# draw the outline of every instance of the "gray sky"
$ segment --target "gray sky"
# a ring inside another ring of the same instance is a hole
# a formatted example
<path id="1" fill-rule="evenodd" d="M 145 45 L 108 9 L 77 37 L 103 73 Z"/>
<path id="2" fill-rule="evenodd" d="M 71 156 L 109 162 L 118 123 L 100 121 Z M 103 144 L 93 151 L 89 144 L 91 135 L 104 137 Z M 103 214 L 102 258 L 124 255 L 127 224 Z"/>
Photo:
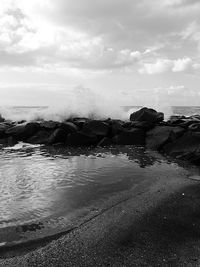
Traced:
<path id="1" fill-rule="evenodd" d="M 86 88 L 95 94 L 100 94 L 108 98 L 113 98 L 118 104 L 129 105 L 151 105 L 151 103 L 177 105 L 200 105 L 200 15 L 200 0 L 80 0 L 1 0 L 0 15 L 0 105 L 52 105 L 58 103 L 65 103 L 66 99 L 78 88 Z"/>

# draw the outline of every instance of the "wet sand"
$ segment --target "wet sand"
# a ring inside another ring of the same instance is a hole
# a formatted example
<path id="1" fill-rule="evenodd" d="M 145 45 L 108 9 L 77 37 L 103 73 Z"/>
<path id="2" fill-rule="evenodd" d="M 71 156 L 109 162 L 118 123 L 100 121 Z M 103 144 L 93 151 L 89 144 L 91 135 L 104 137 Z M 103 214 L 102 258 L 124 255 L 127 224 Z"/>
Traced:
<path id="1" fill-rule="evenodd" d="M 175 177 L 159 177 L 155 180 L 145 184 L 141 188 L 137 188 L 124 193 L 124 201 L 120 195 L 120 200 L 100 214 L 69 233 L 47 244 L 42 242 L 35 247 L 16 248 L 0 255 L 0 266 L 94 266 L 200 266 L 200 182 L 188 178 L 182 175 Z"/>

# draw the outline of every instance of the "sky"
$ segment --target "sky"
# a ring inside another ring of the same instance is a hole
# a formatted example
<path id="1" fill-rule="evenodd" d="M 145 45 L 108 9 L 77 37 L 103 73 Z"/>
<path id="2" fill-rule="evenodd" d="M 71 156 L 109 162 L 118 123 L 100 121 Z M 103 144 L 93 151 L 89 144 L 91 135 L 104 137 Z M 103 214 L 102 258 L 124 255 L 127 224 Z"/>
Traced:
<path id="1" fill-rule="evenodd" d="M 83 93 L 101 96 L 98 101 L 102 101 L 102 96 L 106 99 L 112 99 L 117 105 L 200 105 L 200 0 L 76 0 L 1 0 L 0 13 L 0 105 L 53 105 L 57 104 L 64 105 L 74 93 L 77 97 L 82 97 Z"/>

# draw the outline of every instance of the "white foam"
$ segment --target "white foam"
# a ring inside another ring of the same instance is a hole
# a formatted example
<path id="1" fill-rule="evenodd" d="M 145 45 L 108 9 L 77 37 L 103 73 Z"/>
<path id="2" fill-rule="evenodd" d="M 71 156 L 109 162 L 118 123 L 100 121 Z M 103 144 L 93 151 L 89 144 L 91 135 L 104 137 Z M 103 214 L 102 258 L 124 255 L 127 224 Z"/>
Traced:
<path id="1" fill-rule="evenodd" d="M 38 144 L 35 145 L 27 143 L 21 142 L 17 143 L 16 145 L 8 147 L 2 148 L 5 150 L 21 150 L 29 148 L 36 148 L 42 146 Z"/>

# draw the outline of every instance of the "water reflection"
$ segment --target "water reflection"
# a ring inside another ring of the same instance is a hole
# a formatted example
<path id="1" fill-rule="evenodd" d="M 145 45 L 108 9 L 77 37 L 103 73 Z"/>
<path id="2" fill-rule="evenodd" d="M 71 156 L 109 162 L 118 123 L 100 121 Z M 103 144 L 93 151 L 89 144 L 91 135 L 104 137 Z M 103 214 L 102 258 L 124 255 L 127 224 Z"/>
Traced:
<path id="1" fill-rule="evenodd" d="M 36 221 L 41 222 L 44 218 L 49 220 L 56 218 L 66 217 L 76 211 L 90 206 L 95 202 L 109 197 L 121 191 L 127 190 L 145 181 L 166 173 L 174 175 L 176 168 L 172 168 L 170 164 L 164 159 L 156 154 L 146 151 L 141 147 L 131 147 L 87 148 L 68 148 L 56 147 L 27 147 L 17 150 L 0 150 L 0 229 L 6 227 L 15 227 L 18 225 L 34 225 L 33 229 L 40 229 L 41 225 L 37 227 Z M 27 229 L 31 228 L 27 226 L 23 226 Z M 0 230 L 0 236 L 2 235 Z"/>

